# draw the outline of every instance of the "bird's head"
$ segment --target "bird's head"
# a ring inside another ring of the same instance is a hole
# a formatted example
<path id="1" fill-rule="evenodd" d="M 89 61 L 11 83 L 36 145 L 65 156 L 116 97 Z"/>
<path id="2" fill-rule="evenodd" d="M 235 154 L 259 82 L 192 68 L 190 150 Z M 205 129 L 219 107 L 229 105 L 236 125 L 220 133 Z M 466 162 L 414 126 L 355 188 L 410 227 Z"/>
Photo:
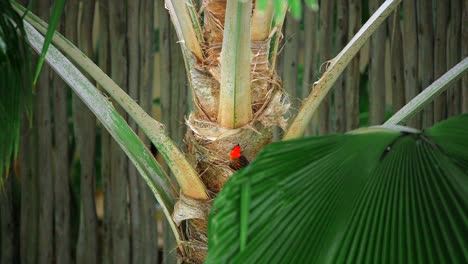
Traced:
<path id="1" fill-rule="evenodd" d="M 241 148 L 239 144 L 238 144 L 231 150 L 230 155 L 230 159 L 236 159 L 240 158 L 242 154 L 241 153 Z"/>

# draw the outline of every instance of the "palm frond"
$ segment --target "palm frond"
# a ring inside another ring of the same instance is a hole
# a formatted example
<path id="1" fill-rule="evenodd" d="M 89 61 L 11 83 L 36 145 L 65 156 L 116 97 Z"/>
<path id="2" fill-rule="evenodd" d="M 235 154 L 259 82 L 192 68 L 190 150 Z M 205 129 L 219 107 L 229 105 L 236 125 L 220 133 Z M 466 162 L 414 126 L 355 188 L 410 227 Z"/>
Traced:
<path id="1" fill-rule="evenodd" d="M 27 111 L 30 113 L 32 101 L 32 85 L 30 67 L 30 52 L 26 40 L 21 17 L 14 11 L 9 1 L 2 0 L 0 3 L 0 123 L 2 126 L 2 131 L 0 134 L 0 176 L 4 175 L 4 172 L 8 172 L 11 160 L 18 151 L 19 140 L 20 122 L 22 112 Z M 1 185 L 1 177 L 0 178 L 0 187 Z"/>
<path id="2" fill-rule="evenodd" d="M 217 263 L 231 261 L 235 263 L 416 263 L 465 263 L 468 259 L 468 239 L 468 151 L 468 113 L 441 123 L 426 131 L 400 130 L 382 128 L 362 130 L 358 133 L 317 137 L 274 143 L 266 147 L 251 165 L 231 178 L 216 199 L 212 208 L 209 223 L 209 249 L 206 263 Z"/>
<path id="3" fill-rule="evenodd" d="M 44 46 L 43 46 L 39 59 L 34 78 L 34 84 L 36 83 L 39 77 L 45 58 L 45 56 L 51 43 L 56 29 L 57 29 L 60 19 L 62 13 L 64 9 L 65 4 L 66 0 L 55 0 L 53 6 L 52 10 L 52 14 L 50 18 L 49 24 L 45 38 Z"/>

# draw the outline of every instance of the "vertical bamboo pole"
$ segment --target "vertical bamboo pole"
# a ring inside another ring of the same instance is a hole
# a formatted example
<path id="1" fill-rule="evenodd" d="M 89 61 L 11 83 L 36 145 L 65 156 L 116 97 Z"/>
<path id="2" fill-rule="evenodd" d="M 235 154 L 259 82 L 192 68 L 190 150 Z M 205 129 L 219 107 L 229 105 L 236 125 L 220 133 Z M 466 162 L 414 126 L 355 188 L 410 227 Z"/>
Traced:
<path id="1" fill-rule="evenodd" d="M 386 113 L 388 108 L 387 106 L 391 106 L 392 104 L 393 91 L 392 78 L 392 65 L 391 50 L 391 46 L 390 39 L 387 37 L 385 41 L 385 56 L 384 73 L 385 79 L 384 77 L 385 83 L 385 101 L 386 109 L 385 113 Z M 388 33 L 388 27 L 386 24 L 386 30 Z"/>
<path id="2" fill-rule="evenodd" d="M 357 128 L 359 124 L 359 92 L 360 74 L 359 65 L 361 54 L 360 52 L 350 63 L 345 73 L 345 95 L 346 99 L 345 103 L 346 123 L 346 131 L 348 131 Z M 360 0 L 349 0 L 348 3 L 348 9 L 349 13 L 348 20 L 348 39 L 351 39 L 359 29 L 361 25 L 361 13 L 362 9 Z"/>
<path id="3" fill-rule="evenodd" d="M 364 74 L 367 70 L 370 62 L 370 41 L 366 41 L 366 42 L 362 47 L 359 53 L 359 68 L 360 74 Z M 364 7 L 365 6 L 361 7 L 364 8 Z M 364 13 L 364 12 L 365 11 L 361 12 Z"/>
<path id="4" fill-rule="evenodd" d="M 0 263 L 14 263 L 16 259 L 16 245 L 15 236 L 17 235 L 15 221 L 14 222 L 15 215 L 14 217 L 15 212 L 13 198 L 13 181 L 15 176 L 10 174 L 11 175 L 3 176 L 5 175 L 0 175 L 3 179 L 3 183 L 2 188 L 0 191 L 0 253 Z"/>
<path id="5" fill-rule="evenodd" d="M 434 41 L 432 9 L 432 2 L 424 0 L 417 0 L 418 40 L 418 48 L 420 55 L 418 58 L 418 71 L 419 81 L 421 85 L 421 89 L 425 89 L 427 87 L 434 81 L 434 69 L 433 60 L 434 48 L 433 41 Z M 433 105 L 432 103 L 424 108 L 423 115 L 423 127 L 429 127 L 434 123 Z"/>
<path id="6" fill-rule="evenodd" d="M 73 97 L 73 108 L 74 130 L 78 149 L 80 157 L 80 164 L 81 168 L 80 173 L 80 203 L 81 207 L 80 214 L 80 222 L 77 246 L 77 254 L 76 258 L 78 263 L 97 263 L 97 220 L 95 200 L 95 151 L 96 121 L 94 116 L 80 98 L 74 94 Z M 94 1 L 90 0 L 81 0 L 81 15 L 78 20 L 78 46 L 88 57 L 92 58 L 93 53 L 92 44 L 92 28 L 94 13 Z"/>
<path id="7" fill-rule="evenodd" d="M 298 73 L 298 56 L 299 44 L 300 22 L 291 15 L 291 13 L 288 13 L 285 23 L 285 33 L 284 54 L 282 67 L 283 71 L 282 70 L 283 88 L 286 90 L 290 97 L 292 102 L 292 114 L 294 114 L 299 106 L 298 98 L 299 98 L 297 81 Z"/>
<path id="8" fill-rule="evenodd" d="M 37 263 L 37 212 L 38 205 L 37 200 L 37 177 L 35 177 L 33 162 L 35 154 L 32 133 L 32 129 L 30 129 L 29 117 L 25 114 L 22 119 L 19 158 L 21 166 L 20 176 L 21 180 L 21 203 L 20 238 L 20 257 L 21 263 L 30 264 Z"/>
<path id="9" fill-rule="evenodd" d="M 434 57 L 434 78 L 436 79 L 443 75 L 447 70 L 446 58 L 447 48 L 447 32 L 448 22 L 449 8 L 448 4 L 441 1 L 434 1 L 435 7 L 435 21 L 436 19 L 435 28 Z M 439 122 L 446 118 L 447 112 L 447 93 L 445 92 L 438 96 L 434 101 L 434 122 Z"/>
<path id="10" fill-rule="evenodd" d="M 335 117 L 335 129 L 337 133 L 342 133 L 346 131 L 346 98 L 345 93 L 346 89 L 345 84 L 345 76 L 348 74 L 346 69 L 336 82 L 334 90 Z M 337 16 L 336 38 L 336 43 L 335 47 L 336 49 L 335 53 L 337 53 L 347 44 L 348 40 L 348 1 L 344 0 L 337 0 L 336 10 Z"/>
<path id="11" fill-rule="evenodd" d="M 390 43 L 391 68 L 392 90 L 392 110 L 394 114 L 396 112 L 405 105 L 404 75 L 403 54 L 403 48 L 401 26 L 401 22 L 399 14 L 400 7 L 389 18 L 389 33 L 391 44 Z"/>
<path id="12" fill-rule="evenodd" d="M 139 18 L 144 14 L 140 14 L 140 5 L 142 4 L 140 0 L 134 0 L 132 1 L 128 1 L 127 12 L 127 30 L 128 52 L 128 92 L 130 96 L 139 103 L 140 77 L 141 68 L 140 53 L 140 42 L 146 41 L 140 37 L 139 22 Z M 131 263 L 143 263 L 143 235 L 141 213 L 141 199 L 140 178 L 135 166 L 129 162 L 128 168 L 129 188 L 130 211 Z M 130 119 L 128 121 L 131 128 L 138 134 L 138 128 L 134 120 Z"/>
<path id="13" fill-rule="evenodd" d="M 318 24 L 318 10 L 313 10 L 307 7 L 305 8 L 304 15 L 304 44 L 305 48 L 304 55 L 305 58 L 304 63 L 304 71 L 302 87 L 302 98 L 306 98 L 309 94 L 314 83 L 317 79 L 317 60 L 318 52 L 317 54 L 318 46 L 317 48 Z M 311 122 L 308 128 L 305 133 L 307 135 L 311 135 L 316 133 L 314 127 L 317 122 Z"/>
<path id="14" fill-rule="evenodd" d="M 37 133 L 32 132 L 36 130 L 31 127 L 30 118 L 36 119 L 23 113 L 20 134 L 20 146 L 18 158 L 21 168 L 19 176 L 21 180 L 21 197 L 20 220 L 20 249 L 19 247 L 20 255 L 19 261 L 24 264 L 33 264 L 37 263 L 38 225 L 38 195 L 36 163 L 37 153 L 36 149 Z M 24 6 L 28 5 L 28 1 L 24 0 L 17 1 Z"/>
<path id="15" fill-rule="evenodd" d="M 166 125 L 167 131 L 170 136 L 176 143 L 180 143 L 181 138 L 176 138 L 177 132 L 173 130 L 173 126 L 178 120 L 177 109 L 173 109 L 172 102 L 177 103 L 176 98 L 173 98 L 177 92 L 175 91 L 172 95 L 172 89 L 178 89 L 177 84 L 182 80 L 174 80 L 182 77 L 176 77 L 171 71 L 178 68 L 171 65 L 176 62 L 173 56 L 177 56 L 181 59 L 180 55 L 174 55 L 181 52 L 179 46 L 172 47 L 175 43 L 173 30 L 168 13 L 167 12 L 164 7 L 164 3 L 158 1 L 159 23 L 159 33 L 160 60 L 159 64 L 160 70 L 160 76 L 161 102 L 162 122 Z M 169 226 L 165 218 L 163 221 L 163 237 L 164 241 L 163 258 L 167 263 L 176 263 L 176 244 L 175 240 L 169 231 Z M 181 78 L 185 81 L 185 76 Z M 175 117 L 172 120 L 171 115 Z"/>
<path id="16" fill-rule="evenodd" d="M 53 181 L 53 173 L 51 157 L 52 153 L 51 145 L 52 141 L 52 135 L 50 115 L 50 100 L 49 71 L 47 67 L 44 67 L 38 81 L 36 98 L 37 98 L 36 106 L 37 120 L 36 126 L 38 130 L 37 155 L 37 162 L 39 197 L 39 218 L 38 223 L 39 229 L 38 240 L 42 242 L 38 244 L 38 263 L 49 263 L 52 261 L 53 253 Z"/>
<path id="17" fill-rule="evenodd" d="M 127 180 L 128 164 L 128 160 L 124 153 L 116 142 L 111 140 L 111 168 L 110 183 L 112 191 L 112 197 L 110 198 L 111 222 L 111 229 L 112 235 L 111 239 L 112 255 L 111 263 L 130 263 L 130 251 L 129 230 L 127 206 L 127 194 L 128 184 Z M 128 86 L 128 68 L 127 53 L 128 49 L 126 31 L 127 19 L 126 10 L 127 2 L 121 2 L 119 5 L 109 1 L 108 9 L 109 11 L 109 24 L 110 66 L 111 78 L 121 87 L 126 91 Z M 123 118 L 126 119 L 126 114 L 120 109 Z"/>
<path id="18" fill-rule="evenodd" d="M 463 3 L 463 10 L 462 21 L 464 21 L 462 24 L 462 34 L 461 38 L 462 54 L 462 58 L 468 57 L 468 25 L 467 20 L 468 22 L 468 4 L 466 0 Z M 468 113 L 468 76 L 465 74 L 466 75 L 462 77 L 462 113 Z"/>
<path id="19" fill-rule="evenodd" d="M 101 176 L 103 184 L 104 194 L 104 209 L 103 226 L 102 253 L 101 251 L 103 264 L 108 264 L 112 263 L 112 232 L 111 221 L 112 217 L 111 208 L 111 198 L 113 195 L 111 185 L 111 137 L 107 131 L 101 127 Z M 105 73 L 110 74 L 109 33 L 109 19 L 108 0 L 99 0 L 99 39 L 98 56 L 99 66 Z"/>
<path id="20" fill-rule="evenodd" d="M 165 124 L 170 136 L 171 129 L 170 125 L 170 96 L 171 82 L 170 69 L 171 65 L 170 56 L 170 44 L 171 28 L 170 19 L 168 14 L 164 7 L 164 3 L 160 2 L 162 3 L 158 3 L 159 8 L 158 9 L 160 18 L 159 23 L 159 36 L 160 58 L 159 64 L 160 70 L 160 74 L 159 83 L 161 91 L 161 100 L 162 123 Z"/>
<path id="21" fill-rule="evenodd" d="M 317 10 L 313 10 L 308 7 L 305 7 L 304 14 L 304 70 L 302 88 L 302 98 L 306 98 L 309 94 L 311 90 L 311 88 L 317 77 L 317 42 L 318 20 L 318 14 Z M 313 133 L 312 125 L 308 127 L 310 128 L 306 131 L 306 135 L 314 134 Z"/>
<path id="22" fill-rule="evenodd" d="M 386 27 L 384 22 L 375 32 L 371 37 L 370 58 L 369 83 L 369 125 L 378 125 L 383 123 L 385 118 L 386 103 L 385 96 L 385 55 Z M 370 14 L 375 12 L 381 4 L 381 0 L 371 0 L 369 3 Z"/>
<path id="23" fill-rule="evenodd" d="M 55 73 L 53 76 L 54 100 L 54 132 L 55 136 L 54 140 L 55 150 L 54 155 L 55 165 L 54 192 L 54 214 L 55 250 L 57 263 L 71 263 L 71 245 L 70 241 L 71 237 L 70 226 L 70 191 L 69 144 L 69 129 L 68 116 L 69 116 L 67 99 L 69 98 L 68 88 L 64 81 Z M 60 31 L 64 32 L 65 21 L 62 17 L 61 22 Z"/>
<path id="24" fill-rule="evenodd" d="M 52 156 L 52 135 L 50 105 L 50 81 L 49 77 L 50 71 L 48 66 L 44 65 L 42 72 L 39 78 L 37 86 L 35 115 L 36 117 L 36 124 L 38 136 L 37 147 L 37 165 L 36 169 L 38 173 L 39 204 L 38 235 L 38 264 L 47 264 L 51 263 L 54 254 L 53 249 L 53 206 L 54 200 L 53 193 L 53 172 L 51 156 Z M 49 1 L 42 1 L 38 3 L 38 14 L 43 18 L 48 18 L 50 5 Z"/>
<path id="25" fill-rule="evenodd" d="M 319 22 L 320 20 L 320 29 L 319 60 L 321 67 L 326 67 L 328 60 L 332 59 L 331 53 L 332 51 L 333 22 L 334 0 L 324 1 L 321 4 Z M 319 109 L 319 130 L 320 134 L 328 134 L 330 131 L 330 109 L 331 105 L 330 94 L 323 101 Z"/>
<path id="26" fill-rule="evenodd" d="M 403 28 L 404 60 L 405 91 L 406 102 L 408 102 L 419 93 L 417 76 L 418 70 L 418 64 L 417 66 L 418 58 L 417 32 L 416 13 L 416 5 L 415 1 L 403 1 Z M 408 121 L 407 125 L 417 128 L 421 127 L 421 116 L 418 114 Z"/>
<path id="27" fill-rule="evenodd" d="M 462 11 L 462 5 L 461 0 L 450 0 L 450 20 L 447 32 L 447 51 L 446 55 L 447 59 L 447 69 L 449 69 L 458 63 L 461 59 L 461 45 L 460 41 L 461 37 L 461 27 L 462 23 L 461 19 Z M 448 116 L 458 115 L 461 111 L 461 85 L 459 80 L 454 85 L 447 90 L 447 96 Z"/>
<path id="28" fill-rule="evenodd" d="M 141 69 L 140 73 L 139 100 L 140 105 L 148 112 L 151 112 L 153 83 L 153 73 L 154 67 L 153 62 L 154 40 L 153 28 L 154 14 L 154 2 L 151 0 L 142 0 L 140 4 L 140 15 L 139 29 L 141 38 L 140 45 L 140 61 Z M 142 227 L 142 262 L 139 263 L 148 264 L 157 263 L 158 257 L 157 234 L 156 210 L 155 209 L 156 202 L 150 190 L 145 182 L 140 181 L 139 191 L 141 192 L 141 206 L 140 215 Z M 150 142 L 140 129 L 138 134 L 148 147 Z"/>

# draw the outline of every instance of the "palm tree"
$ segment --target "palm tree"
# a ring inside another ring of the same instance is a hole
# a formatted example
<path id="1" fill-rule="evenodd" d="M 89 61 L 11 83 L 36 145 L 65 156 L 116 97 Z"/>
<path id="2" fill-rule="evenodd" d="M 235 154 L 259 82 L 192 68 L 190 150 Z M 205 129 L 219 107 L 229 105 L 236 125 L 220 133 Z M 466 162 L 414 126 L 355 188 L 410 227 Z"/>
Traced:
<path id="1" fill-rule="evenodd" d="M 207 219 L 212 200 L 220 191 L 233 172 L 229 165 L 229 151 L 239 143 L 246 158 L 252 160 L 261 149 L 272 140 L 272 131 L 276 125 L 286 130 L 289 102 L 282 89 L 281 81 L 275 71 L 275 64 L 281 37 L 282 26 L 288 6 L 281 1 L 275 1 L 275 5 L 265 1 L 221 1 L 203 0 L 203 24 L 197 12 L 198 8 L 193 1 L 178 1 L 166 0 L 166 4 L 177 32 L 184 58 L 187 75 L 195 106 L 187 121 L 188 130 L 186 136 L 189 159 L 185 157 L 165 133 L 162 125 L 149 116 L 105 74 L 62 36 L 55 34 L 52 42 L 101 85 L 136 122 L 163 155 L 176 179 L 178 187 L 161 169 L 159 165 L 117 112 L 83 75 L 52 46 L 46 58 L 51 65 L 86 103 L 130 158 L 150 187 L 161 205 L 179 244 L 179 252 L 184 261 L 199 263 L 205 259 L 207 248 Z M 315 85 L 313 93 L 309 96 L 286 132 L 285 138 L 290 139 L 300 137 L 312 115 L 342 71 L 379 24 L 390 14 L 400 1 L 394 0 L 385 2 L 333 61 L 324 75 Z M 40 52 L 47 28 L 46 24 L 32 14 L 28 14 L 26 28 L 33 48 Z M 18 12 L 25 12 L 17 4 Z M 184 220 L 186 224 L 183 228 L 179 226 Z"/>

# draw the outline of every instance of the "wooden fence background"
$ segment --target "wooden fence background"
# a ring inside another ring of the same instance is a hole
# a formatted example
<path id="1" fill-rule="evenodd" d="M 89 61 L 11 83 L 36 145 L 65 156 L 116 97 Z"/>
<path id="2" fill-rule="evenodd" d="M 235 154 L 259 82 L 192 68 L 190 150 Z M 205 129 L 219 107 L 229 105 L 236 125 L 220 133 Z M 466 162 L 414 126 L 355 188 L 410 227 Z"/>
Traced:
<path id="1" fill-rule="evenodd" d="M 82 102 L 72 94 L 61 79 L 45 66 L 38 84 L 32 126 L 24 117 L 19 155 L 0 195 L 0 263 L 163 263 L 175 263 L 175 247 L 174 242 L 149 191 L 131 163 Z M 468 54 L 468 2 L 460 0 L 415 0 L 404 0 L 397 11 L 372 37 L 337 82 L 332 93 L 322 105 L 309 130 L 308 134 L 322 134 L 347 131 L 359 126 L 380 124 L 422 90 Z M 158 120 L 163 122 L 173 139 L 183 147 L 184 118 L 191 106 L 182 58 L 176 36 L 163 1 L 139 0 L 112 1 L 108 0 L 69 0 L 62 18 L 61 32 L 97 62 L 113 79 Z M 383 1 L 379 0 L 321 0 L 319 12 L 305 8 L 301 22 L 287 17 L 284 30 L 284 45 L 277 64 L 285 87 L 293 100 L 293 114 L 302 100 L 310 91 L 311 85 L 327 67 L 327 62 L 334 57 Z M 449 116 L 468 111 L 468 76 L 439 97 L 408 123 L 415 127 L 426 127 Z M 34 11 L 47 21 L 50 14 L 50 0 L 35 1 Z M 134 122 L 126 117 L 130 125 L 142 136 Z"/>

